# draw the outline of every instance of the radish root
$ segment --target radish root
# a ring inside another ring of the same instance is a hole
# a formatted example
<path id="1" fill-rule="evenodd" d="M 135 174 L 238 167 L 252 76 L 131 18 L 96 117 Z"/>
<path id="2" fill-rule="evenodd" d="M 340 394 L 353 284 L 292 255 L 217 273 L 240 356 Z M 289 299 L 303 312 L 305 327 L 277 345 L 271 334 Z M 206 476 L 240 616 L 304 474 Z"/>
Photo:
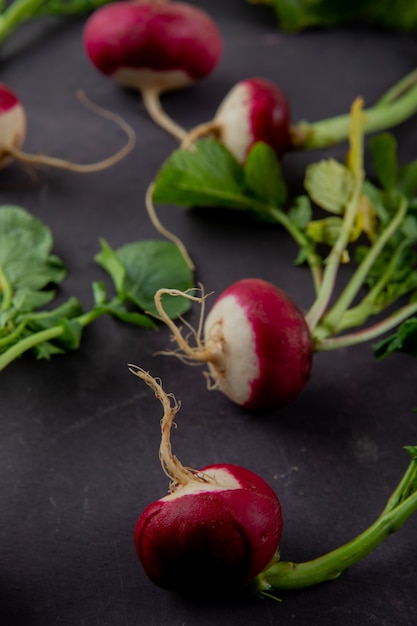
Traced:
<path id="1" fill-rule="evenodd" d="M 78 173 L 94 173 L 110 167 L 118 162 L 131 152 L 136 142 L 136 135 L 134 129 L 119 115 L 113 112 L 106 110 L 90 101 L 80 89 L 77 94 L 82 104 L 101 117 L 112 121 L 116 124 L 126 133 L 128 140 L 126 144 L 117 152 L 113 155 L 101 161 L 90 164 L 79 164 L 63 159 L 41 154 L 29 154 L 16 147 L 11 147 L 7 149 L 8 154 L 18 161 L 23 163 L 37 165 L 45 165 Z"/>
<path id="2" fill-rule="evenodd" d="M 143 369 L 138 366 L 133 364 L 128 364 L 129 371 L 145 382 L 154 392 L 157 399 L 161 402 L 164 412 L 161 422 L 161 440 L 159 452 L 159 456 L 162 468 L 164 472 L 170 480 L 170 494 L 179 486 L 184 486 L 193 481 L 201 482 L 205 483 L 210 481 L 208 477 L 190 468 L 184 467 L 178 459 L 172 452 L 170 437 L 172 426 L 175 425 L 174 420 L 176 415 L 180 409 L 181 403 L 176 400 L 174 395 L 166 393 L 163 388 L 161 381 L 153 377 Z"/>
<path id="3" fill-rule="evenodd" d="M 150 221 L 158 232 L 177 246 L 190 270 L 194 271 L 195 266 L 183 242 L 175 235 L 169 231 L 163 226 L 158 217 L 152 199 L 155 184 L 152 182 L 148 187 L 145 197 L 145 204 Z"/>
<path id="4" fill-rule="evenodd" d="M 159 315 L 159 320 L 163 322 L 170 330 L 172 334 L 171 340 L 175 342 L 178 346 L 179 351 L 164 352 L 164 354 L 170 354 L 178 357 L 185 362 L 190 362 L 206 363 L 216 361 L 216 351 L 215 346 L 206 346 L 202 338 L 205 313 L 205 303 L 206 299 L 210 294 L 204 294 L 203 288 L 200 285 L 201 296 L 192 295 L 191 291 L 196 291 L 195 288 L 185 291 L 186 292 L 176 289 L 161 288 L 155 294 L 154 298 L 155 306 Z M 181 329 L 168 315 L 164 309 L 162 302 L 162 296 L 167 295 L 174 297 L 184 297 L 191 301 L 200 304 L 200 314 L 197 329 L 195 329 L 187 322 L 181 318 L 181 322 L 190 330 L 195 342 L 195 346 L 190 345 L 186 337 L 183 336 Z"/>
<path id="5" fill-rule="evenodd" d="M 187 131 L 174 121 L 164 110 L 161 105 L 160 98 L 160 90 L 156 88 L 147 88 L 141 90 L 142 99 L 146 110 L 153 121 L 159 126 L 175 138 L 181 142 L 187 137 Z"/>

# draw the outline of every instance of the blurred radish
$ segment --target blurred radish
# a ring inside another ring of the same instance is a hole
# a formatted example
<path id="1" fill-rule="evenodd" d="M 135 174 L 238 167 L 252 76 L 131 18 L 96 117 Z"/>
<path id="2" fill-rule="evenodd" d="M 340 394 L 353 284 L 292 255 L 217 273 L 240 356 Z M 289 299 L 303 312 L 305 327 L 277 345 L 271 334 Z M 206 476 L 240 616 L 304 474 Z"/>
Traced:
<path id="1" fill-rule="evenodd" d="M 198 126 L 189 133 L 183 143 L 183 147 L 189 146 L 198 138 L 203 136 L 212 135 L 221 141 L 239 162 L 243 163 L 248 153 L 255 143 L 261 141 L 270 145 L 280 158 L 290 148 L 291 144 L 290 124 L 291 120 L 290 106 L 286 96 L 282 90 L 273 83 L 263 78 L 253 78 L 240 81 L 235 85 L 221 103 L 212 121 Z"/>
<path id="2" fill-rule="evenodd" d="M 282 533 L 282 515 L 280 503 L 274 491 L 263 479 L 253 472 L 237 465 L 219 464 L 205 467 L 197 471 L 183 466 L 171 452 L 170 431 L 179 405 L 172 396 L 165 393 L 160 383 L 139 367 L 131 365 L 130 371 L 146 382 L 153 390 L 163 406 L 164 414 L 161 424 L 162 435 L 160 449 L 161 464 L 171 482 L 169 494 L 149 505 L 140 516 L 135 529 L 134 539 L 138 556 L 149 579 L 159 586 L 174 591 L 188 592 L 192 590 L 210 593 L 247 585 L 274 559 Z"/>
<path id="3" fill-rule="evenodd" d="M 161 289 L 155 294 L 155 304 L 161 319 L 169 327 L 185 361 L 207 363 L 213 388 L 218 389 L 234 402 L 248 409 L 255 411 L 284 406 L 293 400 L 301 391 L 310 377 L 313 349 L 311 334 L 303 314 L 285 293 L 274 285 L 261 279 L 249 278 L 232 283 L 216 300 L 203 325 L 205 299 L 173 290 Z M 190 345 L 174 322 L 167 317 L 161 300 L 164 295 L 184 295 L 202 305 L 200 328 L 193 332 L 196 343 L 195 347 Z"/>
<path id="4" fill-rule="evenodd" d="M 99 171 L 109 167 L 116 163 L 128 154 L 133 148 L 135 144 L 135 134 L 133 129 L 118 115 L 98 107 L 85 98 L 83 94 L 78 95 L 86 106 L 99 115 L 114 122 L 127 134 L 128 140 L 124 147 L 109 158 L 90 164 L 78 164 L 62 159 L 41 154 L 28 154 L 20 149 L 26 137 L 27 123 L 26 113 L 23 106 L 16 94 L 5 84 L 0 83 L 0 168 L 6 166 L 13 160 L 34 165 L 45 165 L 81 173 L 89 173 Z"/>
<path id="5" fill-rule="evenodd" d="M 214 21 L 203 11 L 184 2 L 133 0 L 108 4 L 95 11 L 87 21 L 84 31 L 84 44 L 88 56 L 95 67 L 120 85 L 140 91 L 147 111 L 154 121 L 181 141 L 187 133 L 164 112 L 160 104 L 160 95 L 166 91 L 184 88 L 205 77 L 213 71 L 219 61 L 222 50 L 222 37 Z"/>

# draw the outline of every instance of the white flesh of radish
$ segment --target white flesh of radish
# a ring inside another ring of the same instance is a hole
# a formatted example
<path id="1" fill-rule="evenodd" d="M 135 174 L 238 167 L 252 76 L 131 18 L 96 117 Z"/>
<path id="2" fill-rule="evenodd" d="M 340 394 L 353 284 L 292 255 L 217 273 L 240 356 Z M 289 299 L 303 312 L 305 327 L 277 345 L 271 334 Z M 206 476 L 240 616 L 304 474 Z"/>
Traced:
<path id="1" fill-rule="evenodd" d="M 219 107 L 214 117 L 214 121 L 219 130 L 219 139 L 235 157 L 241 163 L 245 161 L 248 147 L 252 143 L 253 138 L 250 126 L 250 95 L 249 90 L 245 84 L 237 84 L 231 91 Z"/>
<path id="2" fill-rule="evenodd" d="M 213 344 L 222 347 L 222 356 L 219 362 L 208 364 L 210 371 L 222 392 L 233 401 L 242 405 L 248 401 L 251 395 L 251 381 L 259 377 L 259 364 L 256 352 L 255 338 L 251 324 L 248 319 L 245 311 L 235 296 L 224 296 L 213 308 L 207 316 L 204 327 L 205 344 L 208 349 Z"/>
<path id="3" fill-rule="evenodd" d="M 17 104 L 5 112 L 1 114 L 0 119 L 0 168 L 6 165 L 14 159 L 8 155 L 7 148 L 18 148 L 22 145 L 26 135 L 26 116 L 23 107 L 19 104 Z"/>
<path id="4" fill-rule="evenodd" d="M 162 501 L 171 501 L 174 499 L 187 495 L 194 495 L 200 493 L 240 489 L 243 487 L 235 477 L 225 470 L 220 468 L 210 470 L 198 475 L 208 477 L 208 482 L 202 482 L 199 480 L 192 480 L 188 483 L 184 485 L 181 485 L 170 494 L 160 499 Z"/>
<path id="5" fill-rule="evenodd" d="M 139 69 L 121 68 L 112 75 L 113 80 L 121 86 L 130 87 L 135 84 L 139 90 L 148 89 L 159 91 L 164 91 L 173 90 L 189 86 L 194 82 L 191 77 L 182 70 L 160 71 L 145 69 Z"/>

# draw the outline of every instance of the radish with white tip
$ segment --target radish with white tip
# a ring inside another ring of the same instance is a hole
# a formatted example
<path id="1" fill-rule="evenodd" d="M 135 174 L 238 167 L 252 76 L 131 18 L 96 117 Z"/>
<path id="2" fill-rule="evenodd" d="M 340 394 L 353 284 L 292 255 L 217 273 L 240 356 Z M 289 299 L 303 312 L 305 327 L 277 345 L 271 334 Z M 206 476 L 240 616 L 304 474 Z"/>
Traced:
<path id="1" fill-rule="evenodd" d="M 219 592 L 247 585 L 272 561 L 277 551 L 283 528 L 281 507 L 278 497 L 270 486 L 257 474 L 245 468 L 231 464 L 218 464 L 205 467 L 197 471 L 183 466 L 171 452 L 170 431 L 179 405 L 172 396 L 165 393 L 161 384 L 148 373 L 133 364 L 128 369 L 152 388 L 165 409 L 161 424 L 162 435 L 160 449 L 161 464 L 171 482 L 169 494 L 152 503 L 143 511 L 136 524 L 134 539 L 138 557 L 149 579 L 159 586 L 172 591 L 186 592 L 203 590 L 207 593 Z"/>
<path id="2" fill-rule="evenodd" d="M 100 7 L 87 20 L 84 31 L 84 44 L 87 55 L 97 69 L 120 85 L 139 91 L 150 117 L 159 125 L 181 142 L 187 134 L 161 107 L 160 97 L 163 92 L 187 87 L 207 76 L 215 69 L 221 56 L 223 44 L 221 35 L 215 23 L 207 13 L 185 2 L 140 0 L 125 0 Z"/>
<path id="3" fill-rule="evenodd" d="M 161 289 L 155 294 L 155 303 L 159 316 L 169 328 L 181 352 L 171 352 L 189 362 L 208 364 L 210 387 L 221 391 L 236 404 L 253 411 L 261 411 L 287 405 L 297 397 L 309 379 L 312 366 L 313 344 L 310 330 L 301 311 L 285 292 L 265 280 L 254 278 L 246 278 L 233 283 L 218 297 L 203 324 L 205 296 L 201 297 L 175 290 Z M 187 297 L 201 305 L 201 318 L 199 330 L 192 332 L 196 341 L 196 346 L 190 345 L 177 325 L 165 314 L 162 301 L 164 295 Z"/>

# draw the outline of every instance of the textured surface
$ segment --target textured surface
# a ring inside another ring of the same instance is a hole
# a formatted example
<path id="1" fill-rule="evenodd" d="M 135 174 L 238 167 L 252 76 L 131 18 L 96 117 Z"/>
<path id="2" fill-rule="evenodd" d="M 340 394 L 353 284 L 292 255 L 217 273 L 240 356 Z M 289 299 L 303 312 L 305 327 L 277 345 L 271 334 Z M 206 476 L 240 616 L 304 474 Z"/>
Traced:
<path id="1" fill-rule="evenodd" d="M 416 361 L 398 355 L 376 364 L 368 345 L 318 356 L 314 361 L 312 378 L 297 401 L 282 411 L 255 420 L 226 401 L 220 394 L 206 391 L 202 370 L 153 353 L 169 345 L 169 332 L 134 329 L 103 318 L 88 329 L 79 352 L 38 363 L 28 355 L 1 373 L 0 471 L 0 622 L 16 626 L 188 626 L 260 624 L 412 626 L 417 612 L 416 581 L 417 524 L 415 518 L 370 556 L 332 583 L 295 594 L 283 594 L 284 601 L 198 602 L 160 590 L 147 581 L 134 553 L 133 532 L 138 516 L 150 502 L 166 493 L 168 485 L 158 461 L 160 405 L 148 388 L 127 371 L 128 361 L 150 370 L 183 403 L 173 441 L 174 453 L 187 465 L 196 467 L 220 462 L 237 463 L 259 473 L 278 492 L 284 512 L 283 559 L 304 560 L 326 552 L 353 537 L 373 521 L 405 469 L 407 457 L 401 446 L 417 443 Z M 100 159 L 119 147 L 125 138 L 112 125 L 85 110 L 75 98 L 80 86 L 94 102 L 120 113 L 138 132 L 138 144 L 128 159 L 106 172 L 85 176 L 39 168 L 35 183 L 23 168 L 15 165 L 0 172 L 1 202 L 21 205 L 44 220 L 54 230 L 55 252 L 71 269 L 59 296 L 77 295 L 87 309 L 92 304 L 90 281 L 105 278 L 93 259 L 101 236 L 115 247 L 136 239 L 156 237 L 144 209 L 144 193 L 163 160 L 177 144 L 147 118 L 138 95 L 117 88 L 90 65 L 82 49 L 82 20 L 44 20 L 25 26 L 4 46 L 0 63 L 2 76 L 26 106 L 29 124 L 25 149 L 86 162 Z M 354 97 L 361 94 L 369 104 L 417 63 L 416 36 L 347 29 L 290 36 L 277 33 L 271 13 L 240 0 L 194 2 L 210 10 L 226 37 L 222 64 L 210 78 L 188 90 L 167 95 L 162 102 L 169 113 L 187 128 L 209 119 L 230 87 L 241 78 L 262 75 L 279 83 L 293 104 L 293 119 L 317 119 L 347 111 Z M 251 274 L 276 282 L 305 310 L 312 301 L 312 288 L 309 273 L 292 265 L 296 250 L 283 231 L 270 226 L 258 226 L 233 213 L 181 210 L 166 206 L 158 212 L 163 223 L 183 239 L 194 258 L 205 290 L 219 292 L 233 281 Z M 415 119 L 396 130 L 402 160 L 417 156 Z M 300 186 L 305 165 L 319 154 L 288 156 L 284 166 L 293 189 Z M 338 158 L 344 155 L 345 146 L 330 151 Z"/>

